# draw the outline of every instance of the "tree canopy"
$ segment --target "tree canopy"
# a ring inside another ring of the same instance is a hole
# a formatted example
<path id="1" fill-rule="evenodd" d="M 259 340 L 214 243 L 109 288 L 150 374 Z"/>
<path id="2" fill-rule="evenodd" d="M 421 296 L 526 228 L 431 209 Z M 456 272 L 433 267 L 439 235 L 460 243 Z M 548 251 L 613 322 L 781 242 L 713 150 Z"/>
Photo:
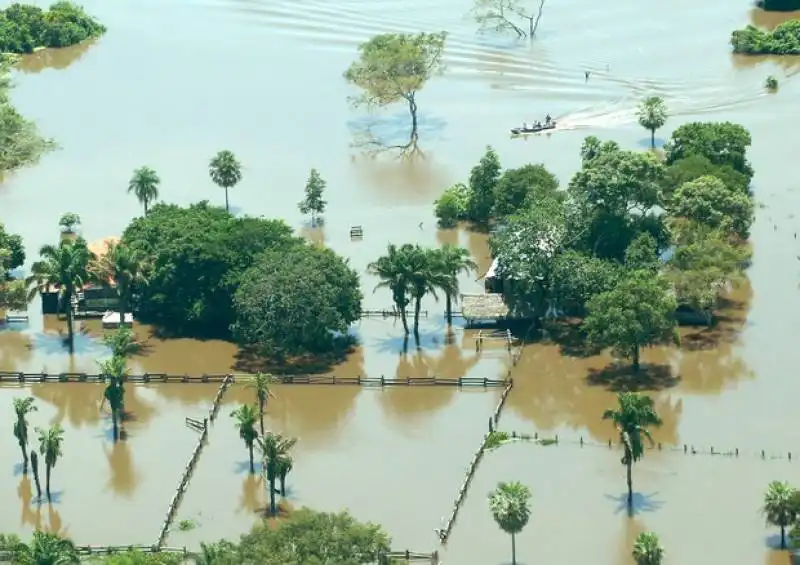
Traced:
<path id="1" fill-rule="evenodd" d="M 269 251 L 256 258 L 253 265 L 242 274 L 233 300 L 236 319 L 233 329 L 234 335 L 242 344 L 253 347 L 266 356 L 282 358 L 293 355 L 327 353 L 334 347 L 334 334 L 346 334 L 350 325 L 360 317 L 362 295 L 357 273 L 350 267 L 347 261 L 330 250 L 307 244 L 299 244 L 290 249 Z"/>
<path id="2" fill-rule="evenodd" d="M 664 126 L 668 117 L 668 111 L 663 99 L 657 96 L 647 96 L 640 104 L 637 109 L 637 118 L 640 125 L 644 128 L 651 132 L 651 148 L 655 148 L 655 131 Z"/>
<path id="3" fill-rule="evenodd" d="M 729 122 L 691 122 L 679 126 L 673 133 L 670 140 L 665 146 L 666 164 L 671 165 L 677 161 L 695 155 L 703 156 L 712 163 L 719 166 L 729 165 L 735 170 L 752 179 L 753 171 L 746 157 L 746 153 L 752 142 L 751 135 L 743 126 Z"/>
<path id="4" fill-rule="evenodd" d="M 746 55 L 800 55 L 800 20 L 792 19 L 780 24 L 773 30 L 768 30 L 749 25 L 742 29 L 733 31 L 730 40 L 733 52 Z M 796 0 L 784 0 L 786 2 L 793 1 L 796 5 Z M 799 6 L 793 9 L 800 9 Z"/>
<path id="5" fill-rule="evenodd" d="M 176 335 L 230 337 L 229 327 L 234 323 L 233 296 L 241 281 L 241 275 L 253 264 L 254 258 L 264 252 L 286 249 L 301 242 L 284 222 L 250 217 L 235 218 L 222 208 L 211 206 L 206 201 L 184 208 L 174 205 L 156 204 L 145 217 L 134 219 L 123 234 L 122 242 L 151 261 L 149 284 L 139 289 L 135 302 L 139 316 L 144 321 L 156 324 L 168 333 Z"/>
<path id="6" fill-rule="evenodd" d="M 742 240 L 746 240 L 749 234 L 749 230 L 754 218 L 754 203 L 748 194 L 728 189 L 720 179 L 712 176 L 703 176 L 694 180 L 686 182 L 675 191 L 668 205 L 669 214 L 674 218 L 684 219 L 705 225 L 736 237 Z"/>
<path id="7" fill-rule="evenodd" d="M 28 53 L 39 47 L 59 48 L 76 44 L 87 39 L 101 35 L 106 31 L 105 27 L 85 12 L 83 8 L 71 2 L 61 1 L 51 5 L 47 11 L 33 5 L 15 3 L 0 12 L 0 52 L 21 54 Z"/>
<path id="8" fill-rule="evenodd" d="M 21 235 L 9 233 L 0 221 L 0 252 L 5 251 L 0 258 L 0 270 L 4 276 L 7 276 L 9 271 L 16 269 L 24 264 L 26 256 L 23 241 Z"/>

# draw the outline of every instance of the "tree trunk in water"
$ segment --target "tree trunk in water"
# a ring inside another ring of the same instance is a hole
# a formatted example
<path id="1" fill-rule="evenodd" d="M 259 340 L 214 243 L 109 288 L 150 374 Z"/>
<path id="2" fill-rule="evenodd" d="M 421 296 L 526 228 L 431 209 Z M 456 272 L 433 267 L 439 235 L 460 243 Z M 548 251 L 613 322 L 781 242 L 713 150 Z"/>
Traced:
<path id="1" fill-rule="evenodd" d="M 119 411 L 112 407 L 112 418 L 113 436 L 113 440 L 116 442 L 119 438 Z"/>
<path id="2" fill-rule="evenodd" d="M 512 565 L 516 565 L 516 555 L 515 538 L 515 534 L 513 533 L 511 534 L 512 546 Z"/>
<path id="3" fill-rule="evenodd" d="M 279 477 L 280 481 L 280 492 L 282 497 L 286 496 L 285 484 L 286 480 L 286 473 L 282 472 Z"/>
<path id="4" fill-rule="evenodd" d="M 651 132 L 651 149 L 655 149 L 655 129 L 652 129 Z"/>
<path id="5" fill-rule="evenodd" d="M 629 514 L 632 515 L 633 513 L 633 500 L 632 477 L 632 457 L 628 455 L 626 464 L 627 482 L 628 493 L 627 500 L 627 505 Z"/>
<path id="6" fill-rule="evenodd" d="M 52 467 L 50 465 L 46 465 L 46 492 L 48 500 L 51 500 L 51 493 L 50 489 L 51 477 L 51 471 Z"/>
<path id="7" fill-rule="evenodd" d="M 229 204 L 228 187 L 225 187 L 225 197 L 226 211 L 229 212 Z"/>
<path id="8" fill-rule="evenodd" d="M 260 429 L 261 437 L 264 437 L 265 433 L 264 422 L 265 400 L 259 397 L 259 407 Z M 252 452 L 251 457 L 252 459 Z"/>
<path id="9" fill-rule="evenodd" d="M 70 354 L 74 353 L 74 340 L 73 317 L 73 310 L 71 300 L 68 303 L 67 317 L 68 333 L 68 346 Z"/>
<path id="10" fill-rule="evenodd" d="M 411 115 L 412 123 L 412 129 L 409 142 L 409 148 L 415 147 L 418 141 L 418 121 L 417 112 L 418 108 L 415 100 L 414 93 L 408 97 L 409 106 L 409 110 Z"/>
<path id="11" fill-rule="evenodd" d="M 448 292 L 446 295 L 446 316 L 448 325 L 452 325 L 452 297 Z"/>
<path id="12" fill-rule="evenodd" d="M 255 472 L 254 465 L 254 461 L 253 446 L 251 443 L 249 446 L 248 444 L 249 454 L 249 462 L 250 474 L 254 474 Z"/>
<path id="13" fill-rule="evenodd" d="M 633 352 L 632 367 L 633 372 L 637 373 L 640 369 L 640 350 L 638 346 L 636 346 Z"/>
<path id="14" fill-rule="evenodd" d="M 271 515 L 275 515 L 277 511 L 276 507 L 275 492 L 275 478 L 274 474 L 269 476 L 268 480 L 270 493 L 270 511 Z"/>
<path id="15" fill-rule="evenodd" d="M 419 320 L 421 308 L 421 298 L 415 298 L 414 315 L 414 334 L 416 339 L 419 340 Z"/>
<path id="16" fill-rule="evenodd" d="M 41 499 L 42 494 L 39 475 L 38 456 L 36 452 L 33 449 L 31 452 L 31 464 L 32 470 L 34 477 L 35 484 L 37 491 L 37 498 Z"/>
<path id="17" fill-rule="evenodd" d="M 148 213 L 148 203 L 146 199 L 143 203 L 144 209 L 144 215 L 146 216 Z"/>
<path id="18" fill-rule="evenodd" d="M 27 475 L 28 469 L 28 459 L 25 442 L 21 440 L 17 440 L 21 449 L 23 457 L 23 474 Z"/>
<path id="19" fill-rule="evenodd" d="M 784 526 L 781 526 L 781 549 L 786 549 L 786 545 L 785 528 Z"/>
<path id="20" fill-rule="evenodd" d="M 406 309 L 407 308 L 403 307 L 400 309 L 400 313 L 401 319 L 405 334 L 407 335 L 410 333 L 407 318 L 407 314 Z"/>

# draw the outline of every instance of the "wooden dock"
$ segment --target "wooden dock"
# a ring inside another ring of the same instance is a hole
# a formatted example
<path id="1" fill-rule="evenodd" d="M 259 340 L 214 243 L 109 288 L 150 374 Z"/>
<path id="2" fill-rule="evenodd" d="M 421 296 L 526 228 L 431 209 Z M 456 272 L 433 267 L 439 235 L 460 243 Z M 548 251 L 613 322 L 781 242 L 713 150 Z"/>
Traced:
<path id="1" fill-rule="evenodd" d="M 464 388 L 482 387 L 487 388 L 506 387 L 508 379 L 474 377 L 448 378 L 434 376 L 430 377 L 408 378 L 366 377 L 361 376 L 351 377 L 344 377 L 333 375 L 273 375 L 275 383 L 285 385 L 344 385 L 381 388 L 396 386 L 446 386 Z M 243 374 L 170 375 L 163 373 L 147 373 L 135 375 L 127 375 L 123 382 L 136 383 L 191 383 L 195 384 L 212 383 L 220 384 L 229 380 L 231 384 L 251 382 L 253 375 Z M 42 383 L 104 383 L 109 376 L 101 374 L 77 373 L 59 373 L 55 374 L 0 371 L 0 384 L 7 383 L 27 384 Z"/>

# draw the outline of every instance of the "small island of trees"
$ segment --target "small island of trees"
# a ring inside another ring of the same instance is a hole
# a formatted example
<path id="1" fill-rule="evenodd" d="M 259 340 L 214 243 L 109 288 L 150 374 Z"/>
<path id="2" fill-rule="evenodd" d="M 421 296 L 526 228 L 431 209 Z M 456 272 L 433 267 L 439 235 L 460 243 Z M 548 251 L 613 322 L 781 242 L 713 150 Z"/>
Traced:
<path id="1" fill-rule="evenodd" d="M 772 31 L 763 29 L 750 25 L 740 30 L 736 30 L 732 33 L 731 42 L 734 53 L 749 55 L 800 55 L 800 19 L 793 19 L 779 25 Z"/>
<path id="2" fill-rule="evenodd" d="M 82 7 L 67 1 L 54 2 L 46 12 L 37 6 L 15 3 L 0 12 L 0 52 L 6 53 L 23 54 L 31 53 L 38 48 L 60 48 L 77 44 L 87 39 L 100 36 L 106 31 L 105 27 L 85 12 Z"/>

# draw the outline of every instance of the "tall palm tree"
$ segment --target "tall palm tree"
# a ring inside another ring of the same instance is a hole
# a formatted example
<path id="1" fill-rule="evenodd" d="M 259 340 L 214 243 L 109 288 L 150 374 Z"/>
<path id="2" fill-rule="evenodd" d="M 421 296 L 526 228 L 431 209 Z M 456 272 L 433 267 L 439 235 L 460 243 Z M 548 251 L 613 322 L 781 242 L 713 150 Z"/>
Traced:
<path id="1" fill-rule="evenodd" d="M 618 393 L 619 410 L 608 409 L 604 412 L 603 419 L 612 421 L 619 434 L 625 452 L 620 462 L 626 466 L 628 491 L 627 500 L 628 512 L 633 513 L 632 464 L 645 456 L 644 437 L 653 443 L 651 435 L 647 428 L 651 426 L 660 426 L 663 422 L 655 412 L 653 400 L 649 396 L 628 392 Z"/>
<path id="2" fill-rule="evenodd" d="M 636 565 L 661 565 L 665 554 L 664 549 L 660 544 L 659 538 L 655 533 L 649 532 L 643 532 L 636 538 L 632 552 L 632 555 Z"/>
<path id="3" fill-rule="evenodd" d="M 457 246 L 449 244 L 445 244 L 440 249 L 436 250 L 434 254 L 437 264 L 437 268 L 445 276 L 447 283 L 446 287 L 439 289 L 444 292 L 446 300 L 446 317 L 448 325 L 452 325 L 452 305 L 453 299 L 458 297 L 459 289 L 458 276 L 462 273 L 467 273 L 477 270 L 477 265 L 471 258 L 470 253 L 467 249 Z"/>
<path id="4" fill-rule="evenodd" d="M 268 484 L 270 499 L 270 514 L 275 515 L 277 511 L 275 497 L 275 483 L 282 465 L 281 461 L 289 457 L 289 452 L 297 442 L 297 438 L 286 438 L 279 434 L 269 432 L 264 436 L 258 439 L 258 446 L 261 453 L 263 462 L 262 471 L 266 476 Z"/>
<path id="5" fill-rule="evenodd" d="M 253 449 L 255 441 L 258 437 L 258 433 L 255 428 L 256 423 L 258 419 L 258 413 L 255 407 L 251 405 L 243 405 L 231 413 L 231 417 L 235 418 L 240 437 L 244 442 L 249 452 L 249 462 L 251 475 L 255 473 Z"/>
<path id="6" fill-rule="evenodd" d="M 264 420 L 264 415 L 268 399 L 276 397 L 270 389 L 271 385 L 275 383 L 275 379 L 271 374 L 259 372 L 255 375 L 253 380 L 248 386 L 254 389 L 257 397 L 259 410 L 260 432 L 263 437 L 265 433 Z"/>
<path id="7" fill-rule="evenodd" d="M 89 266 L 94 257 L 93 253 L 89 250 L 85 240 L 80 237 L 73 241 L 63 239 L 58 246 L 46 245 L 40 249 L 40 260 L 34 263 L 31 268 L 31 274 L 26 280 L 26 284 L 32 287 L 28 298 L 32 298 L 36 293 L 45 293 L 54 288 L 58 291 L 60 305 L 66 308 L 68 331 L 68 344 L 70 353 L 74 353 L 74 313 L 71 300 L 84 285 L 93 279 L 89 271 Z"/>
<path id="8" fill-rule="evenodd" d="M 407 308 L 410 302 L 409 293 L 409 285 L 407 263 L 408 249 L 413 246 L 405 245 L 400 248 L 393 244 L 388 244 L 386 253 L 375 261 L 368 264 L 367 269 L 368 273 L 379 278 L 380 282 L 376 285 L 375 290 L 379 288 L 388 288 L 392 293 L 393 302 L 400 315 L 403 327 L 406 335 L 410 334 L 407 318 Z"/>
<path id="9" fill-rule="evenodd" d="M 58 424 L 54 424 L 49 429 L 35 428 L 35 430 L 39 435 L 39 453 L 44 456 L 46 471 L 46 492 L 49 500 L 51 500 L 51 472 L 58 460 L 63 454 L 62 447 L 64 439 L 64 429 Z"/>
<path id="10" fill-rule="evenodd" d="M 213 182 L 225 190 L 225 200 L 226 210 L 229 210 L 229 203 L 228 190 L 240 182 L 242 178 L 242 168 L 240 163 L 232 152 L 228 150 L 221 150 L 210 160 L 209 169 L 210 176 Z"/>
<path id="11" fill-rule="evenodd" d="M 149 204 L 158 198 L 159 194 L 160 178 L 154 169 L 147 166 L 143 166 L 134 170 L 128 186 L 128 193 L 134 193 L 137 198 L 144 208 L 144 214 L 147 215 Z"/>
<path id="12" fill-rule="evenodd" d="M 28 425 L 27 416 L 31 413 L 39 409 L 34 405 L 35 399 L 32 397 L 24 398 L 13 398 L 13 406 L 16 418 L 13 428 L 14 435 L 22 452 L 23 458 L 23 473 L 27 475 L 28 465 L 27 449 L 28 441 Z"/>
<path id="13" fill-rule="evenodd" d="M 764 497 L 764 505 L 762 511 L 768 524 L 780 527 L 781 539 L 781 548 L 786 549 L 786 528 L 794 523 L 800 514 L 800 493 L 786 482 L 774 481 L 769 484 Z"/>
<path id="14" fill-rule="evenodd" d="M 150 263 L 140 251 L 122 242 L 109 242 L 105 254 L 99 257 L 91 265 L 94 276 L 105 284 L 112 284 L 118 298 L 118 309 L 121 325 L 124 321 L 125 313 L 131 310 L 132 295 L 138 285 L 147 285 Z"/>
<path id="15" fill-rule="evenodd" d="M 531 492 L 527 486 L 515 481 L 510 483 L 500 482 L 497 487 L 489 496 L 489 506 L 493 517 L 500 528 L 505 532 L 511 535 L 512 545 L 512 565 L 516 565 L 516 557 L 515 536 L 522 531 L 529 521 L 531 510 L 530 504 Z"/>
<path id="16" fill-rule="evenodd" d="M 14 551 L 14 562 L 20 565 L 77 565 L 81 562 L 75 545 L 71 540 L 63 538 L 55 534 L 35 530 L 31 544 L 20 543 Z"/>
<path id="17" fill-rule="evenodd" d="M 637 109 L 637 116 L 639 124 L 644 128 L 650 131 L 651 135 L 651 148 L 655 149 L 655 131 L 659 129 L 665 124 L 668 117 L 668 112 L 665 104 L 663 98 L 656 96 L 647 96 L 639 105 Z"/>
<path id="18" fill-rule="evenodd" d="M 434 250 L 424 249 L 418 246 L 413 246 L 408 252 L 408 260 L 406 264 L 408 268 L 407 276 L 409 284 L 409 294 L 414 303 L 414 324 L 413 329 L 415 337 L 419 338 L 419 319 L 421 311 L 421 302 L 425 295 L 430 294 L 438 301 L 437 289 L 443 288 L 452 294 L 453 290 L 450 284 L 450 278 L 437 266 L 437 255 Z"/>
<path id="19" fill-rule="evenodd" d="M 114 355 L 111 359 L 99 363 L 101 374 L 107 377 L 106 382 L 106 387 L 104 391 L 104 402 L 107 401 L 111 410 L 114 442 L 119 439 L 119 424 L 122 419 L 124 408 L 124 381 L 128 371 L 126 359 L 122 356 Z"/>

